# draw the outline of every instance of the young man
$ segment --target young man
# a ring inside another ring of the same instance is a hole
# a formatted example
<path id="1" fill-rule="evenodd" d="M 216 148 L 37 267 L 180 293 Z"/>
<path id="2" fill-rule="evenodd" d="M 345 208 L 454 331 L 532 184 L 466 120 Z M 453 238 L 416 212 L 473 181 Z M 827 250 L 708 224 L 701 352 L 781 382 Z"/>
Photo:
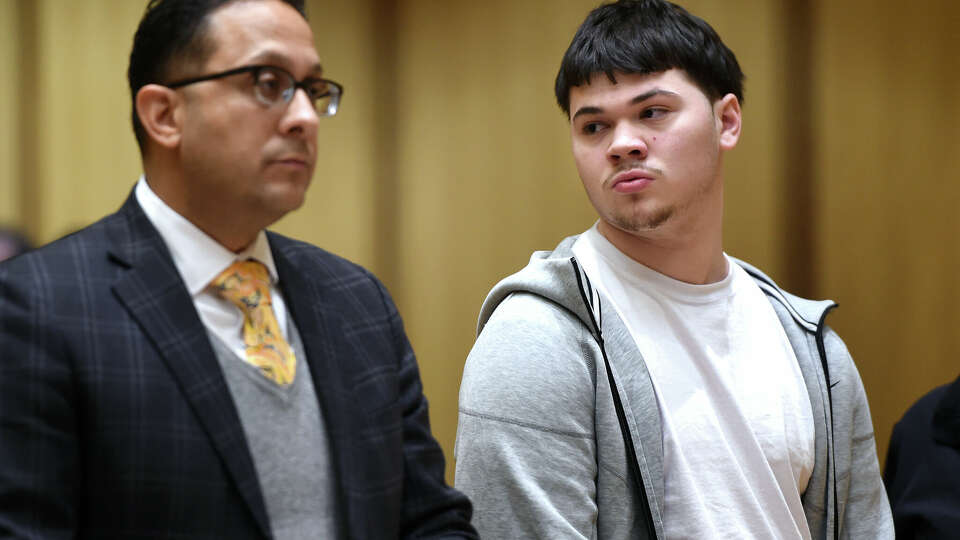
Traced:
<path id="1" fill-rule="evenodd" d="M 312 246 L 263 230 L 302 203 L 315 166 L 319 117 L 336 114 L 342 88 L 323 76 L 301 0 L 152 0 L 137 30 L 129 65 L 134 125 L 145 173 L 119 212 L 53 244 L 0 265 L 0 538 L 276 538 L 475 538 L 467 499 L 443 483 L 444 458 L 430 431 L 417 365 L 394 305 L 382 285 L 366 270 Z"/>
<path id="2" fill-rule="evenodd" d="M 594 228 L 563 241 L 554 251 L 535 253 L 526 269 L 500 282 L 487 297 L 480 314 L 479 336 L 465 366 L 460 398 L 456 485 L 472 499 L 480 536 L 498 538 L 892 538 L 890 514 L 879 472 L 869 411 L 858 373 L 842 342 L 823 320 L 833 304 L 789 296 L 758 270 L 726 255 L 722 249 L 723 155 L 736 146 L 741 131 L 742 74 L 733 54 L 705 22 L 662 0 L 620 1 L 594 9 L 579 29 L 563 59 L 556 83 L 557 101 L 569 119 L 574 158 L 588 196 L 600 217 Z"/>

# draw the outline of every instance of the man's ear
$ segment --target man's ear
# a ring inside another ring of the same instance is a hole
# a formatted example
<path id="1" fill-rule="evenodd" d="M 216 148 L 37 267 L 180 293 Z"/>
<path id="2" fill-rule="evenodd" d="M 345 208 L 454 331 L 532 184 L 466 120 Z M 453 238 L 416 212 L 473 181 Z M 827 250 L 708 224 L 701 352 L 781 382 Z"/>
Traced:
<path id="1" fill-rule="evenodd" d="M 136 95 L 136 110 L 145 131 L 152 140 L 161 146 L 171 149 L 176 148 L 180 142 L 181 134 L 180 115 L 177 110 L 182 101 L 174 90 L 157 84 L 148 84 L 139 89 Z"/>
<path id="2" fill-rule="evenodd" d="M 733 149 L 738 142 L 741 130 L 741 110 L 738 98 L 733 94 L 728 94 L 714 103 L 715 116 L 718 122 L 720 148 L 725 151 Z"/>

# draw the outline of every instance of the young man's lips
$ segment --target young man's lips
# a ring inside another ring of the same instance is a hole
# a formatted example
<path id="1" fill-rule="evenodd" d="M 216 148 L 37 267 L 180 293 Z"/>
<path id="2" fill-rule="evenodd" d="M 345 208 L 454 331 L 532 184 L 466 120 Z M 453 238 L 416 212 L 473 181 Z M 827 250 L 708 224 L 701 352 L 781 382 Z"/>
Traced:
<path id="1" fill-rule="evenodd" d="M 632 193 L 637 192 L 647 187 L 654 180 L 653 176 L 648 173 L 635 170 L 621 172 L 614 177 L 612 183 L 612 190 L 622 193 Z"/>

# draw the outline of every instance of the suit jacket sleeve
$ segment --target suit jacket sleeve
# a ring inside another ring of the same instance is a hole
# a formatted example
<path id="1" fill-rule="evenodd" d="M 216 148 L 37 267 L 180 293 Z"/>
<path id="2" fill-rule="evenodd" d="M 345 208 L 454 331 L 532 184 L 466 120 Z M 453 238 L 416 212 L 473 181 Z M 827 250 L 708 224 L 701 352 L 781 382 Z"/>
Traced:
<path id="1" fill-rule="evenodd" d="M 428 405 L 423 391 L 416 360 L 410 344 L 405 334 L 400 316 L 389 295 L 380 282 L 374 279 L 388 312 L 394 348 L 400 363 L 398 371 L 398 397 L 402 414 L 404 480 L 401 537 L 406 538 L 478 538 L 470 523 L 472 510 L 469 500 L 462 494 L 447 485 L 444 480 L 444 458 L 441 448 L 431 434 L 428 413 Z"/>
<path id="2" fill-rule="evenodd" d="M 77 442 L 71 369 L 67 350 L 58 339 L 53 314 L 41 301 L 42 291 L 33 285 L 45 272 L 39 263 L 30 264 L 22 258 L 17 266 L 0 265 L 0 537 L 57 539 L 73 537 L 76 519 L 75 494 L 79 484 L 78 477 L 79 450 Z"/>

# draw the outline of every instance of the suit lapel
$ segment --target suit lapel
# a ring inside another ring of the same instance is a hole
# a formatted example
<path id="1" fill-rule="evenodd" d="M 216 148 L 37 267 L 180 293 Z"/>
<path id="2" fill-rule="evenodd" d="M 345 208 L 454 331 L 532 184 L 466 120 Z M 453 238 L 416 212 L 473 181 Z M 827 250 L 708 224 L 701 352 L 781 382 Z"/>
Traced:
<path id="1" fill-rule="evenodd" d="M 239 416 L 206 332 L 185 286 L 162 239 L 131 194 L 118 215 L 122 218 L 111 231 L 111 258 L 128 268 L 113 286 L 113 291 L 141 327 L 168 367 L 222 459 L 230 475 L 266 537 L 271 537 L 269 522 L 258 479 Z"/>
<path id="2" fill-rule="evenodd" d="M 354 431 L 359 424 L 356 411 L 359 407 L 352 392 L 353 383 L 349 378 L 349 366 L 344 363 L 349 346 L 339 328 L 337 311 L 316 285 L 321 279 L 306 279 L 317 271 L 314 267 L 311 272 L 306 269 L 298 268 L 293 257 L 287 256 L 282 249 L 283 239 L 270 234 L 270 243 L 278 273 L 280 288 L 300 334 L 328 436 L 336 485 L 338 512 L 345 516 L 351 515 L 345 486 L 354 486 L 355 482 L 349 476 L 354 458 Z"/>

